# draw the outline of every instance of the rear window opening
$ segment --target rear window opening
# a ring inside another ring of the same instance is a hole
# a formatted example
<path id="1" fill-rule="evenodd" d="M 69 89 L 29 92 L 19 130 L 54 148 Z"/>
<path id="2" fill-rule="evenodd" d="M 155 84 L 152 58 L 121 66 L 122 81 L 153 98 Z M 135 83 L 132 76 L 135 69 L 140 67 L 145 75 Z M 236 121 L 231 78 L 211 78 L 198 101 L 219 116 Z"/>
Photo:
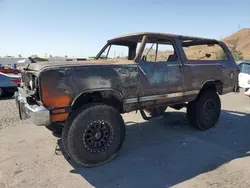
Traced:
<path id="1" fill-rule="evenodd" d="M 189 40 L 187 41 L 183 41 L 182 44 L 184 52 L 186 56 L 187 60 L 197 60 L 216 61 L 221 61 L 228 60 L 227 55 L 219 44 L 211 42 L 212 41 L 195 41 Z"/>

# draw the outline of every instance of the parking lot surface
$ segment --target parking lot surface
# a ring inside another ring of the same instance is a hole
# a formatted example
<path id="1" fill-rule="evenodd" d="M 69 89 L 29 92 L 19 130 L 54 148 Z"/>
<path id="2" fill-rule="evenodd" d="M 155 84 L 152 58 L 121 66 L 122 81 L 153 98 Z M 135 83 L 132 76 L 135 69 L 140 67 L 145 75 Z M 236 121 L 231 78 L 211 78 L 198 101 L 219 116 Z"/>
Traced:
<path id="1" fill-rule="evenodd" d="M 77 167 L 71 161 L 66 159 L 62 153 L 60 145 L 61 139 L 55 137 L 44 127 L 37 127 L 28 120 L 24 121 L 19 120 L 17 111 L 13 99 L 8 99 L 0 100 L 0 188 L 18 187 L 23 188 L 31 188 L 38 187 L 49 188 L 53 187 L 57 188 L 100 187 L 191 187 L 217 187 L 221 188 L 226 187 L 250 187 L 250 114 L 250 99 L 242 94 L 231 94 L 222 96 L 222 110 L 220 119 L 216 127 L 208 131 L 204 132 L 199 131 L 191 127 L 188 123 L 185 114 L 186 110 L 176 111 L 169 108 L 163 117 L 157 118 L 147 122 L 142 119 L 139 114 L 131 113 L 123 115 L 127 128 L 126 139 L 123 148 L 117 157 L 109 163 L 99 167 L 90 169 Z"/>

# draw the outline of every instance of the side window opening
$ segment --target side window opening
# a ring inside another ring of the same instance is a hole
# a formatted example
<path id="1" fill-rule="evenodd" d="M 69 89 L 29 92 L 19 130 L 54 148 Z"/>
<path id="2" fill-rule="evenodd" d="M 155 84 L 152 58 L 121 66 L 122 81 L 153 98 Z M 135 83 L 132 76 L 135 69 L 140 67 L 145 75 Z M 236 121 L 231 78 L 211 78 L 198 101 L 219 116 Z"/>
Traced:
<path id="1" fill-rule="evenodd" d="M 172 44 L 170 41 L 163 41 L 165 42 L 159 41 L 154 41 L 156 42 L 152 42 L 146 43 L 141 59 L 146 62 L 162 62 L 177 61 L 178 59 L 178 57 Z"/>
<path id="2" fill-rule="evenodd" d="M 197 43 L 196 45 L 195 41 L 189 41 L 187 42 L 183 41 L 182 43 L 184 52 L 186 56 L 187 60 L 197 60 L 216 61 L 221 61 L 228 60 L 227 55 L 219 44 L 201 44 Z"/>

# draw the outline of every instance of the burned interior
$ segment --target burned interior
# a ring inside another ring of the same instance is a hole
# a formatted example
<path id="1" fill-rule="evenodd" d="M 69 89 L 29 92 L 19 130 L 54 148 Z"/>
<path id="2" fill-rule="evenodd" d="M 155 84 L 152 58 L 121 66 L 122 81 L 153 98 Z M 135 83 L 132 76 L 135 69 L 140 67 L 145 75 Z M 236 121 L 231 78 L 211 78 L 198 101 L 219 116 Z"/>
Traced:
<path id="1" fill-rule="evenodd" d="M 96 59 L 116 59 L 131 60 L 136 61 L 141 60 L 153 62 L 158 61 L 174 61 L 178 59 L 178 50 L 176 45 L 181 45 L 183 49 L 187 60 L 227 60 L 228 58 L 224 48 L 219 41 L 211 39 L 200 38 L 168 34 L 150 33 L 142 33 L 138 34 L 133 34 L 119 37 L 109 40 L 102 50 L 97 54 Z M 120 50 L 123 52 L 120 53 L 114 49 L 116 47 L 122 48 L 126 48 L 126 50 Z M 110 53 L 114 55 L 111 57 L 109 57 Z M 220 56 L 220 53 L 225 55 Z"/>

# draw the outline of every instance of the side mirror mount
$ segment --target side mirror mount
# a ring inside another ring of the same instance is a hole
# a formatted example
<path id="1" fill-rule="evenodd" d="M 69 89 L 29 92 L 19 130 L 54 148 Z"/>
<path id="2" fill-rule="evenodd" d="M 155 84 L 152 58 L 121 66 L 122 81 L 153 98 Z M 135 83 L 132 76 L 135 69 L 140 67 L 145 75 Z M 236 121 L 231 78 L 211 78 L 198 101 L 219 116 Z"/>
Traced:
<path id="1" fill-rule="evenodd" d="M 28 57 L 28 59 L 29 59 L 31 63 L 36 63 L 36 62 L 32 57 Z"/>

